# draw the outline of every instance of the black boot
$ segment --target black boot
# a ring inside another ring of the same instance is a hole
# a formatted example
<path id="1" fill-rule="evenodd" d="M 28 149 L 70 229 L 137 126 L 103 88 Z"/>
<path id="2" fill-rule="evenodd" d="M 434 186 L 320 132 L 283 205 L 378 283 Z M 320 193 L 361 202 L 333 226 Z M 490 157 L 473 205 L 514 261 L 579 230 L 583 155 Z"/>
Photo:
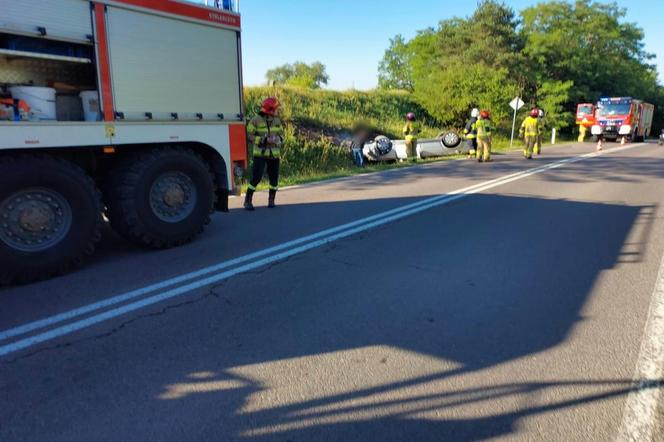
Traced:
<path id="1" fill-rule="evenodd" d="M 245 210 L 249 211 L 253 211 L 255 210 L 252 202 L 254 191 L 250 189 L 248 189 L 245 196 L 244 207 Z"/>
<path id="2" fill-rule="evenodd" d="M 275 200 L 277 191 L 275 190 L 271 190 L 269 191 L 268 208 L 276 208 Z"/>

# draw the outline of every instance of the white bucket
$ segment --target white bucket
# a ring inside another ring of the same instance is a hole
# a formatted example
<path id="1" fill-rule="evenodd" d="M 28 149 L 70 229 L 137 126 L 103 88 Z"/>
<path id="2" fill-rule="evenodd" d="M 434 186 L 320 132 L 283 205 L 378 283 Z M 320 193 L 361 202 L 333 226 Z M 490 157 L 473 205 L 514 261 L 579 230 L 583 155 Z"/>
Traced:
<path id="1" fill-rule="evenodd" d="M 80 97 L 82 101 L 83 108 L 85 119 L 85 121 L 92 122 L 100 120 L 100 113 L 99 96 L 98 91 L 94 90 L 92 91 L 84 91 L 80 93 Z"/>
<path id="2" fill-rule="evenodd" d="M 25 86 L 16 86 L 8 88 L 14 99 L 24 100 L 31 107 L 31 113 L 36 118 L 40 120 L 56 120 L 56 90 L 52 88 Z"/>

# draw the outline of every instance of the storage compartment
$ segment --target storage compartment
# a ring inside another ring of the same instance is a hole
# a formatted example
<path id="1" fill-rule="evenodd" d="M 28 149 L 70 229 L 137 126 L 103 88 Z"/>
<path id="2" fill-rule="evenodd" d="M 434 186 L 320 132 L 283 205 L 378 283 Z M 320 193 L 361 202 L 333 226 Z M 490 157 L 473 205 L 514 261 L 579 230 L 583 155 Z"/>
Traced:
<path id="1" fill-rule="evenodd" d="M 23 99 L 31 108 L 29 115 L 30 120 L 57 121 L 81 121 L 85 120 L 80 92 L 96 90 L 96 73 L 93 62 L 94 58 L 93 46 L 84 44 L 21 36 L 0 33 L 0 97 Z M 88 92 L 86 96 L 89 104 L 96 92 Z M 21 121 L 15 118 L 2 118 L 6 120 Z"/>
<path id="2" fill-rule="evenodd" d="M 155 119 L 172 119 L 171 115 L 176 114 L 179 120 L 200 120 L 239 119 L 241 112 L 241 97 L 238 35 L 236 31 L 109 6 L 108 11 L 108 29 L 115 110 L 123 114 L 125 119 L 145 120 L 148 113 Z"/>

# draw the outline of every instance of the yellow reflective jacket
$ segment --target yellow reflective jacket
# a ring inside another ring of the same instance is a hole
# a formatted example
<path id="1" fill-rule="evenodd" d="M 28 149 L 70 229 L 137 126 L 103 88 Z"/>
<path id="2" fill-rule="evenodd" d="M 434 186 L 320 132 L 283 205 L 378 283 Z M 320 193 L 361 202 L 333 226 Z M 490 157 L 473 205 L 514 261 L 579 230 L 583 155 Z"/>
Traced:
<path id="1" fill-rule="evenodd" d="M 483 139 L 491 137 L 491 121 L 488 119 L 479 119 L 476 123 L 477 138 L 481 138 Z"/>
<path id="2" fill-rule="evenodd" d="M 408 139 L 410 136 L 410 139 L 416 139 L 420 132 L 420 125 L 418 122 L 408 121 L 405 125 L 403 129 L 403 135 Z"/>
<path id="3" fill-rule="evenodd" d="M 279 158 L 281 153 L 281 146 L 283 141 L 284 128 L 280 118 L 261 115 L 257 115 L 251 119 L 247 125 L 248 142 L 252 148 L 253 157 L 274 158 Z"/>
<path id="4" fill-rule="evenodd" d="M 539 120 L 529 115 L 523 122 L 519 131 L 520 135 L 528 137 L 535 137 L 539 135 L 540 131 Z"/>

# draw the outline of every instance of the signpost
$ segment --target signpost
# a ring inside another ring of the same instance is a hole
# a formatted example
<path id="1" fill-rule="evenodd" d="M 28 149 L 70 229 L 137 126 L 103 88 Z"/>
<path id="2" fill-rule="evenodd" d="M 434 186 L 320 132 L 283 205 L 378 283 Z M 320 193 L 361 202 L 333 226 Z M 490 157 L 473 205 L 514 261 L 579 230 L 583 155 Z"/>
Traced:
<path id="1" fill-rule="evenodd" d="M 510 107 L 515 110 L 514 111 L 513 123 L 511 136 L 510 147 L 511 148 L 513 147 L 513 143 L 515 131 L 517 111 L 522 108 L 525 104 L 523 100 L 519 97 L 516 97 L 515 99 L 510 102 Z"/>

